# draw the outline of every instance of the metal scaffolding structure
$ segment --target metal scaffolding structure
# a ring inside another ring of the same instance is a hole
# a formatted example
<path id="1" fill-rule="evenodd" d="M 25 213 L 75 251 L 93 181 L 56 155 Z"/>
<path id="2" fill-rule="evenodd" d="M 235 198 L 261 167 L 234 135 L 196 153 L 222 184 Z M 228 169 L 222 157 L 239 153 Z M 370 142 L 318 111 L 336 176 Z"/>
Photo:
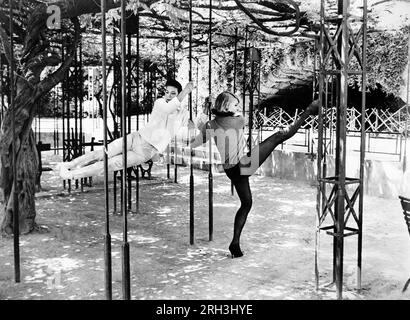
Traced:
<path id="1" fill-rule="evenodd" d="M 333 281 L 336 285 L 338 298 L 342 299 L 343 285 L 344 237 L 357 235 L 357 289 L 361 289 L 362 254 L 363 194 L 365 142 L 366 70 L 367 0 L 362 0 L 361 16 L 351 12 L 350 0 L 321 0 L 320 19 L 320 33 L 315 45 L 319 56 L 319 68 L 314 70 L 318 74 L 317 92 L 320 103 L 318 122 L 317 177 L 317 212 L 315 266 L 316 284 L 319 288 L 319 250 L 320 232 L 324 231 L 333 238 Z M 158 77 L 155 66 L 148 64 L 141 71 L 139 61 L 139 33 L 137 33 L 136 55 L 132 54 L 132 33 L 127 33 L 126 0 L 121 0 L 120 53 L 117 58 L 115 27 L 113 35 L 113 67 L 115 88 L 114 111 L 114 132 L 111 138 L 123 137 L 123 164 L 127 163 L 127 134 L 131 132 L 131 112 L 132 102 L 136 93 L 137 131 L 139 124 L 137 115 L 150 113 L 156 98 Z M 63 161 L 69 161 L 83 154 L 85 147 L 82 128 L 83 108 L 83 80 L 82 49 L 80 44 L 75 56 L 73 67 L 68 70 L 62 85 Z M 359 172 L 357 177 L 347 176 L 346 150 L 347 118 L 347 92 L 349 81 L 359 79 L 362 90 Z M 249 150 L 253 148 L 253 112 L 256 92 L 258 103 L 260 99 L 261 51 L 249 45 L 249 31 L 247 26 L 245 33 L 245 45 L 243 57 L 243 111 L 245 116 L 245 104 L 248 103 Z M 121 172 L 121 212 L 123 220 L 122 259 L 122 286 L 123 300 L 131 299 L 130 270 L 130 251 L 128 237 L 128 214 L 131 209 L 131 190 L 130 177 L 133 169 L 124 168 Z M 109 203 L 107 158 L 106 153 L 104 157 L 105 209 L 106 224 L 105 231 L 105 269 L 106 299 L 112 299 L 112 281 L 111 238 L 109 224 Z M 101 0 L 103 53 L 102 58 L 103 92 L 104 150 L 108 144 L 107 110 L 109 102 L 107 90 L 107 73 L 106 0 Z M 213 198 L 212 147 L 209 143 L 209 241 L 213 236 Z M 194 182 L 192 148 L 190 154 L 190 243 L 194 245 Z M 17 283 L 20 279 L 18 207 L 14 202 L 15 274 Z M 211 72 L 212 64 L 212 0 L 209 1 L 209 96 L 212 94 Z M 189 80 L 192 81 L 192 45 L 193 41 L 192 0 L 189 0 Z M 141 113 L 140 96 L 140 72 L 144 75 L 145 99 L 146 107 Z M 236 87 L 238 31 L 236 28 L 234 60 L 234 92 Z M 13 109 L 13 86 L 14 66 L 13 61 L 9 68 L 11 89 L 9 105 Z M 166 74 L 175 76 L 175 40 L 173 40 L 174 67 L 172 73 L 168 68 L 168 41 L 166 42 L 167 66 Z M 335 172 L 328 172 L 327 162 L 330 155 L 335 155 Z M 335 128 L 331 125 L 334 121 L 328 119 L 329 109 L 334 109 L 337 118 Z M 328 143 L 329 130 L 335 130 L 336 139 L 334 145 Z M 0 56 L 0 89 L 4 88 L 3 65 Z M 193 121 L 193 110 L 192 93 L 189 93 L 189 104 L 190 120 Z M 2 119 L 5 100 L 2 93 L 0 104 L 0 124 Z M 175 145 L 175 183 L 177 180 L 177 149 Z M 136 173 L 137 187 L 137 212 L 139 196 L 138 169 Z M 67 45 L 64 39 L 62 46 L 62 58 L 63 62 Z M 296 30 L 299 26 L 299 9 L 295 3 L 297 17 Z M 14 185 L 17 179 L 14 153 Z M 114 191 L 114 209 L 116 205 L 116 191 Z M 270 31 L 262 25 L 262 31 Z M 71 179 L 67 186 L 71 191 Z M 13 37 L 11 37 L 11 48 L 13 48 Z M 169 179 L 169 165 L 166 173 Z M 247 8 L 241 8 L 248 14 Z"/>
<path id="2" fill-rule="evenodd" d="M 82 54 L 82 47 L 80 42 L 79 46 L 75 52 L 74 60 L 71 68 L 69 68 L 63 81 L 62 86 L 62 111 L 63 135 L 62 139 L 63 149 L 63 161 L 70 161 L 80 156 L 84 153 L 84 138 L 82 121 L 83 119 L 83 79 Z M 64 49 L 67 45 L 66 40 L 63 40 L 62 47 L 62 60 L 64 60 L 65 54 Z M 71 180 L 68 180 L 67 184 L 63 181 L 64 189 L 68 184 L 68 191 L 71 192 Z M 76 190 L 80 187 L 78 179 L 75 183 Z M 84 180 L 81 178 L 81 191 L 83 188 Z"/>
<path id="3" fill-rule="evenodd" d="M 343 285 L 344 240 L 347 236 L 357 235 L 357 289 L 361 290 L 362 252 L 363 193 L 365 131 L 364 120 L 366 97 L 366 48 L 367 26 L 367 0 L 363 0 L 360 17 L 356 14 L 352 14 L 349 0 L 338 0 L 336 8 L 326 1 L 321 0 L 320 20 L 321 24 L 320 33 L 319 96 L 320 100 L 318 142 L 317 175 L 318 182 L 317 197 L 317 220 L 315 262 L 316 286 L 319 287 L 318 251 L 320 236 L 322 230 L 333 237 L 333 281 L 336 285 L 338 299 L 342 299 Z M 362 89 L 361 122 L 360 141 L 359 174 L 355 177 L 347 177 L 346 148 L 347 89 L 349 81 L 354 78 L 359 79 Z M 337 117 L 336 128 L 336 137 L 334 149 L 335 161 L 335 172 L 327 172 L 326 160 L 330 152 L 326 141 L 328 120 L 326 117 L 328 108 L 335 108 Z"/>

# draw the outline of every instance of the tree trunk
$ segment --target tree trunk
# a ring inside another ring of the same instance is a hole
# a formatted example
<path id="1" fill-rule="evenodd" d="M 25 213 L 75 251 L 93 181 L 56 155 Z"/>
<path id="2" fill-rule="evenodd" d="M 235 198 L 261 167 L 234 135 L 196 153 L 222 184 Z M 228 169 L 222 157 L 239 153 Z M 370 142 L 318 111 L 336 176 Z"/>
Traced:
<path id="1" fill-rule="evenodd" d="M 80 40 L 80 27 L 77 17 L 83 14 L 100 12 L 99 1 L 91 0 L 57 0 L 52 2 L 39 4 L 34 8 L 26 8 L 29 15 L 25 28 L 21 28 L 20 24 L 15 24 L 19 39 L 23 39 L 22 59 L 18 62 L 19 69 L 15 71 L 17 75 L 15 84 L 16 90 L 14 108 L 9 107 L 3 120 L 0 135 L 0 188 L 3 192 L 3 206 L 1 214 L 2 220 L 0 226 L 0 233 L 13 234 L 13 219 L 14 185 L 17 190 L 20 233 L 24 234 L 33 231 L 36 227 L 35 219 L 36 215 L 35 206 L 35 184 L 38 173 L 38 157 L 35 139 L 31 126 L 40 98 L 61 82 L 73 60 L 74 54 Z M 50 42 L 46 22 L 49 17 L 48 5 L 57 5 L 61 11 L 61 19 L 70 19 L 74 25 L 73 42 L 66 47 L 66 60 L 62 61 L 50 50 Z M 11 55 L 11 49 L 8 45 L 9 41 L 7 34 L 0 23 L 0 40 L 8 60 L 15 59 Z M 59 66 L 56 71 L 44 79 L 40 79 L 41 72 L 48 66 Z M 15 185 L 13 181 L 13 144 L 16 149 L 16 163 L 17 179 Z M 107 0 L 107 9 L 118 7 L 121 2 L 113 0 Z M 7 19 L 0 15 L 0 21 L 6 25 Z M 13 142 L 13 125 L 15 130 L 16 138 Z M 15 120 L 12 124 L 12 114 L 14 110 Z M 21 34 L 26 29 L 25 35 Z"/>
<path id="2" fill-rule="evenodd" d="M 24 134 L 21 143 L 21 148 L 17 158 L 17 182 L 19 219 L 20 233 L 25 234 L 33 231 L 36 227 L 35 219 L 36 215 L 35 206 L 35 179 L 38 172 L 38 160 L 34 133 L 30 127 Z M 3 173 L 2 187 L 4 184 L 3 220 L 1 224 L 1 233 L 12 234 L 13 232 L 13 194 L 13 180 L 12 167 L 7 167 Z"/>

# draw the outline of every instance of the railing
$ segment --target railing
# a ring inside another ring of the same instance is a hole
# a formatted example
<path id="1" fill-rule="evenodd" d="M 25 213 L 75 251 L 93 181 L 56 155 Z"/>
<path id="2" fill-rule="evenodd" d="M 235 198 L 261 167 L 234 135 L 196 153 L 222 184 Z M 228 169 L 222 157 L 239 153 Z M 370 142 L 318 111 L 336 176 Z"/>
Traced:
<path id="1" fill-rule="evenodd" d="M 394 112 L 373 108 L 367 109 L 364 116 L 364 120 L 366 139 L 366 152 L 398 156 L 401 160 L 403 152 L 403 143 L 406 143 L 404 138 L 407 134 L 406 127 L 410 121 L 406 121 L 406 112 L 407 104 L 400 109 Z M 291 114 L 279 108 L 274 108 L 269 115 L 256 111 L 254 115 L 254 128 L 262 131 L 273 131 L 282 129 L 288 127 L 293 124 L 303 110 L 297 110 Z M 311 153 L 317 136 L 318 126 L 318 116 L 311 116 L 301 127 L 297 133 L 304 134 L 306 143 L 302 146 L 307 148 L 307 152 Z M 336 108 L 328 108 L 323 117 L 328 143 L 328 149 L 332 154 L 331 150 L 335 142 L 336 123 L 337 119 Z M 347 109 L 347 134 L 352 137 L 357 136 L 361 129 L 361 112 L 353 108 Z M 389 140 L 393 150 L 385 151 L 380 140 L 385 140 Z M 289 140 L 286 145 L 298 145 Z M 380 141 L 376 143 L 376 139 Z"/>

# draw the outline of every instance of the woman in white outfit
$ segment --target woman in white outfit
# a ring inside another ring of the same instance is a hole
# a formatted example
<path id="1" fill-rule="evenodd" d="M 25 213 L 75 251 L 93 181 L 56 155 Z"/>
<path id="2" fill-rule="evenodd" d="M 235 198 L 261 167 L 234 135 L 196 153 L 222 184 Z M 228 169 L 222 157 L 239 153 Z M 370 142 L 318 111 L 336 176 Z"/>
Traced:
<path id="1" fill-rule="evenodd" d="M 149 122 L 140 130 L 127 135 L 127 168 L 142 164 L 152 158 L 156 155 L 164 152 L 177 131 L 182 127 L 188 125 L 188 110 L 181 108 L 181 103 L 184 99 L 193 89 L 193 83 L 189 82 L 182 91 L 182 85 L 178 81 L 171 79 L 166 82 L 166 89 L 164 97 L 160 98 L 155 101 Z M 93 176 L 103 175 L 104 169 L 104 149 L 99 149 L 85 154 L 68 162 L 60 163 L 60 177 L 64 179 L 78 179 Z M 123 138 L 119 138 L 107 145 L 108 165 L 108 169 L 109 173 L 123 169 Z"/>

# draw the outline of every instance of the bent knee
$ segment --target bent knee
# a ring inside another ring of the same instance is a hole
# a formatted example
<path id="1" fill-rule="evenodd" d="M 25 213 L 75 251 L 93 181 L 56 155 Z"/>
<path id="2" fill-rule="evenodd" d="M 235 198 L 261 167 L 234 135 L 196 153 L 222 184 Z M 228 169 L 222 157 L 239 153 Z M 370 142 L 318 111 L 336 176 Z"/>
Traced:
<path id="1" fill-rule="evenodd" d="M 241 202 L 241 207 L 249 212 L 251 210 L 252 206 L 253 203 L 252 198 L 248 198 L 250 199 L 243 199 Z"/>

